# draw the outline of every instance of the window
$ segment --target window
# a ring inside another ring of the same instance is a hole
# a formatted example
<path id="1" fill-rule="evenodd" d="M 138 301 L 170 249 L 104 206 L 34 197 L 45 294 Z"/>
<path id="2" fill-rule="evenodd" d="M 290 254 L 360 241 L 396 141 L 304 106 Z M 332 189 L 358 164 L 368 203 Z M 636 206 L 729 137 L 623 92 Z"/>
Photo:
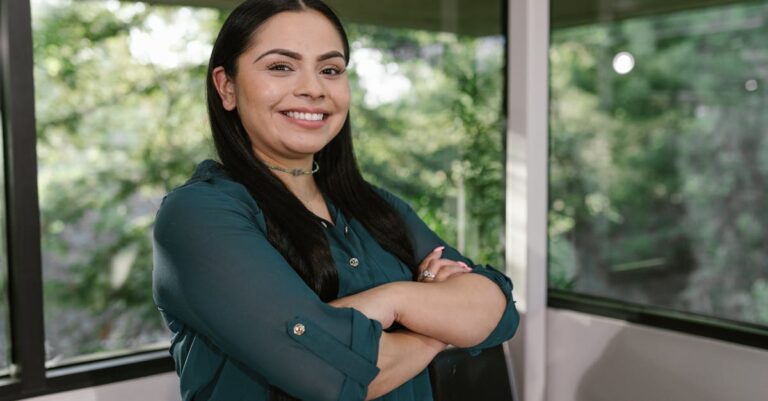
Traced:
<path id="1" fill-rule="evenodd" d="M 46 351 L 49 367 L 163 343 L 168 336 L 151 300 L 151 247 L 148 235 L 160 198 L 172 187 L 182 184 L 195 162 L 211 156 L 202 94 L 206 61 L 222 13 L 212 10 L 148 6 L 142 3 L 83 3 L 60 1 L 32 1 L 38 139 L 37 143 L 45 300 Z M 407 197 L 442 236 L 480 260 L 501 266 L 502 195 L 502 102 L 504 41 L 498 26 L 484 37 L 350 24 L 355 108 L 352 112 L 361 165 L 374 181 Z"/>
<path id="2" fill-rule="evenodd" d="M 186 180 L 198 161 L 215 156 L 206 120 L 204 77 L 212 41 L 228 11 L 212 0 L 207 8 L 114 1 L 33 0 L 26 2 L 1 2 L 0 23 L 14 22 L 0 37 L 14 42 L 15 64 L 31 74 L 1 93 L 5 104 L 27 99 L 35 107 L 14 107 L 10 120 L 24 123 L 5 133 L 9 138 L 9 204 L 9 256 L 29 255 L 22 263 L 8 261 L 14 273 L 10 300 L 6 303 L 5 249 L 0 247 L 0 372 L 16 363 L 24 366 L 0 386 L 0 397 L 24 397 L 172 370 L 167 353 L 169 334 L 151 300 L 151 224 L 163 195 Z M 502 246 L 505 40 L 502 25 L 502 1 L 484 0 L 471 5 L 453 1 L 411 7 L 407 16 L 387 5 L 372 4 L 361 7 L 336 2 L 349 31 L 353 48 L 351 77 L 354 100 L 351 114 L 359 161 L 369 180 L 404 196 L 440 235 L 477 261 L 503 268 Z M 37 186 L 18 190 L 22 172 L 37 168 Z M 14 315 L 13 336 L 7 337 L 6 308 Z M 40 235 L 19 235 L 33 232 L 39 221 Z M 4 80 L 10 66 L 1 63 Z M 0 203 L 0 219 L 5 219 L 4 204 Z M 14 346 L 13 362 L 7 350 Z M 24 49 L 32 54 L 24 61 Z"/>
<path id="3" fill-rule="evenodd" d="M 618 301 L 662 314 L 682 312 L 691 320 L 718 318 L 714 323 L 765 334 L 768 323 L 768 227 L 768 114 L 764 113 L 768 100 L 768 2 L 760 1 L 705 8 L 689 1 L 669 5 L 670 9 L 691 8 L 683 11 L 636 10 L 643 17 L 624 15 L 624 19 L 588 23 L 553 29 L 550 55 L 551 64 L 549 262 L 549 286 L 558 294 L 577 294 Z M 554 3 L 552 15 L 559 15 Z"/>
<path id="4" fill-rule="evenodd" d="M 503 202 L 504 144 L 503 107 L 505 41 L 500 26 L 491 27 L 480 37 L 450 33 L 349 24 L 352 51 L 353 91 L 352 124 L 358 161 L 370 180 L 404 197 L 439 235 L 479 263 L 485 263 L 503 269 L 502 237 L 504 216 Z"/>
<path id="5" fill-rule="evenodd" d="M 166 345 L 169 336 L 152 300 L 151 283 L 152 264 L 150 230 L 161 197 L 174 186 L 180 185 L 197 160 L 205 159 L 209 148 L 204 99 L 204 75 L 220 12 L 206 9 L 148 6 L 143 3 L 46 1 L 32 1 L 36 93 L 38 174 L 44 282 L 47 364 L 54 366 Z"/>

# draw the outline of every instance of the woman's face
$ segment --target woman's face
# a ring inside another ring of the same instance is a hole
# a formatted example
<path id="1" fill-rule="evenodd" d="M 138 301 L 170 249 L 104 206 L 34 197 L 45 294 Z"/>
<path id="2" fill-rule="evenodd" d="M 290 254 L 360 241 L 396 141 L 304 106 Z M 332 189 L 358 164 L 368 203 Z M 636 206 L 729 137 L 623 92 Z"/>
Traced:
<path id="1" fill-rule="evenodd" d="M 228 77 L 221 66 L 213 70 L 214 79 L 225 109 L 237 111 L 250 138 L 256 155 L 266 162 L 279 164 L 288 167 L 308 168 L 313 156 L 334 138 L 340 130 L 348 114 L 350 93 L 345 63 L 343 42 L 338 32 L 328 19 L 314 10 L 295 12 L 283 12 L 272 17 L 264 23 L 256 33 L 249 49 L 238 58 L 236 77 Z"/>

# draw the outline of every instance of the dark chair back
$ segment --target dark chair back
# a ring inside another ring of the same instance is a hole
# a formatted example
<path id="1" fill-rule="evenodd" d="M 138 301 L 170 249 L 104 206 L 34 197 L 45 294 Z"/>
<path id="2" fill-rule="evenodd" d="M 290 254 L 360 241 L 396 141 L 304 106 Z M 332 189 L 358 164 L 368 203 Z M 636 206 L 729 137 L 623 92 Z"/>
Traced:
<path id="1" fill-rule="evenodd" d="M 503 345 L 499 345 L 482 351 L 479 355 L 472 357 L 466 350 L 455 348 L 448 349 L 440 353 L 429 367 L 430 376 L 435 401 L 518 401 L 513 379 L 510 383 L 511 373 L 507 366 L 507 360 Z"/>

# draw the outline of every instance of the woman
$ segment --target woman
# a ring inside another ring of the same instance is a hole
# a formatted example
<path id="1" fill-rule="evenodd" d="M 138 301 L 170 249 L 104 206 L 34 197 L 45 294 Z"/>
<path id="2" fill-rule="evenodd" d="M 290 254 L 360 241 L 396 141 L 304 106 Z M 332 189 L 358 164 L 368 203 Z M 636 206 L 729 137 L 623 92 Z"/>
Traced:
<path id="1" fill-rule="evenodd" d="M 319 0 L 253 0 L 243 3 L 227 18 L 213 48 L 207 79 L 209 117 L 220 162 L 204 161 L 186 184 L 170 193 L 159 210 L 154 231 L 155 247 L 154 298 L 174 335 L 170 351 L 175 361 L 184 400 L 270 400 L 283 399 L 320 400 L 432 400 L 426 365 L 449 343 L 476 352 L 512 337 L 518 322 L 509 279 L 494 270 L 473 264 L 441 241 L 400 199 L 363 181 L 353 156 L 348 112 L 350 95 L 346 66 L 349 59 L 349 43 L 339 19 Z"/>

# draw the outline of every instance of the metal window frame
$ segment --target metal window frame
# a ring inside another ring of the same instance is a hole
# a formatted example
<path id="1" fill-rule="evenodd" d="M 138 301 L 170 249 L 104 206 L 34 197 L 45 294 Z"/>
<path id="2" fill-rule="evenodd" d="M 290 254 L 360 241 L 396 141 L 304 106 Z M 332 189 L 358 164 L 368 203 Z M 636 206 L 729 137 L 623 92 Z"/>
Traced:
<path id="1" fill-rule="evenodd" d="M 610 298 L 549 288 L 547 300 L 548 306 L 552 308 L 564 309 L 617 319 L 649 327 L 665 329 L 691 335 L 743 345 L 755 348 L 768 350 L 768 327 L 752 323 L 732 320 L 655 306 L 632 303 Z"/>
<path id="2" fill-rule="evenodd" d="M 37 184 L 34 88 L 33 84 L 31 19 L 29 2 L 24 1 L 0 0 L 0 72 L 3 84 L 2 96 L 4 153 L 7 251 L 8 268 L 9 320 L 11 336 L 11 384 L 2 388 L 2 395 L 9 392 L 20 395 L 36 394 L 46 387 L 43 316 L 42 273 L 41 265 Z M 23 373 L 24 380 L 17 378 Z"/>

